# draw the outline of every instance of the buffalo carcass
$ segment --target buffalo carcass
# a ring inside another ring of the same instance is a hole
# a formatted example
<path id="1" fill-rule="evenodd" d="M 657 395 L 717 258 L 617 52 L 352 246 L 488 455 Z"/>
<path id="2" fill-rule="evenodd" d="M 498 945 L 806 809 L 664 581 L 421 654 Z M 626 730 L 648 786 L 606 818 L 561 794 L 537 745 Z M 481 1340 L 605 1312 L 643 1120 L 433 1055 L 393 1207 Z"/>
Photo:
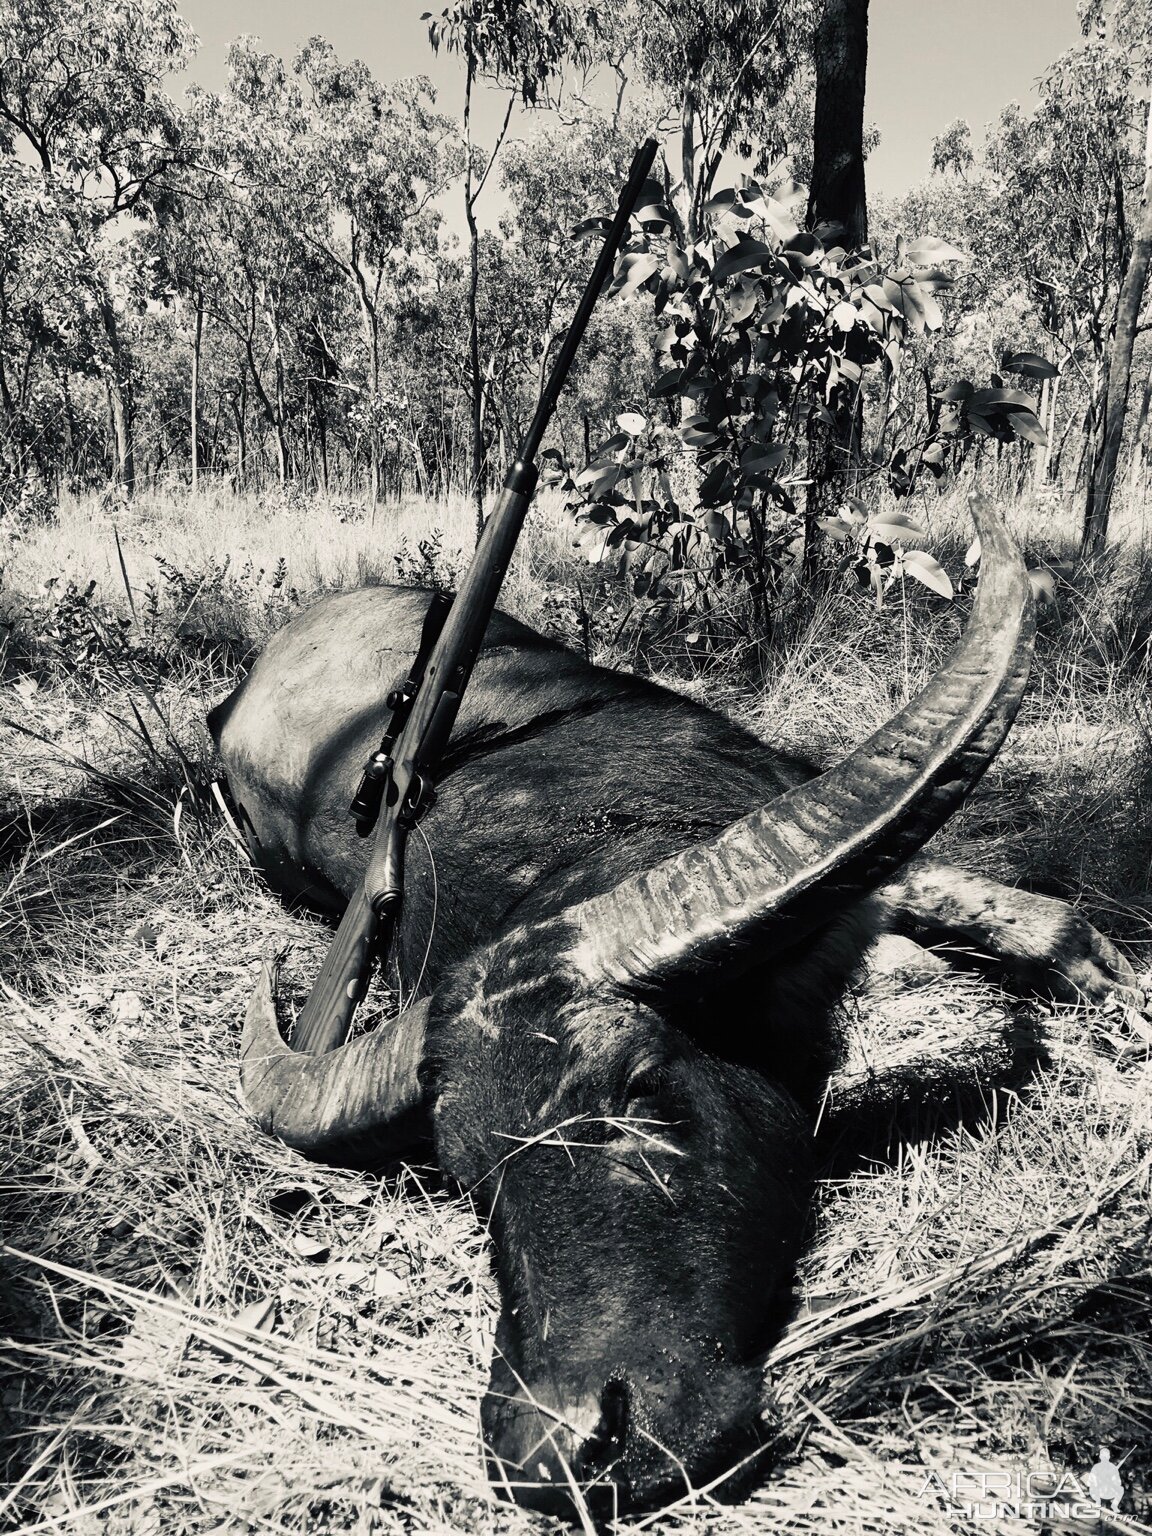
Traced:
<path id="1" fill-rule="evenodd" d="M 321 1057 L 291 1052 L 280 1040 L 268 972 L 248 1016 L 242 1072 L 247 1100 L 265 1127 L 303 1150 L 333 1154 L 364 1137 L 393 1152 L 429 1128 L 443 1171 L 473 1193 L 490 1217 L 502 1311 L 483 1420 L 491 1473 L 526 1504 L 560 1509 L 572 1480 L 611 1482 L 624 1508 L 651 1507 L 739 1462 L 756 1443 L 761 1354 L 786 1298 L 808 1199 L 809 1114 L 834 1058 L 836 1003 L 881 926 L 951 933 L 1071 992 L 1099 993 L 1132 977 L 1120 955 L 1068 907 L 916 858 L 917 850 L 967 794 L 1001 744 L 1025 687 L 1032 638 L 1027 575 L 998 517 L 980 511 L 985 570 L 964 639 L 927 688 L 869 741 L 822 775 L 771 750 L 729 720 L 648 681 L 603 670 L 504 615 L 493 619 L 425 825 L 435 882 L 420 838 L 411 840 L 408 894 L 395 954 L 401 982 L 422 992 L 395 1022 Z M 252 853 L 277 887 L 337 909 L 362 876 L 367 850 L 353 830 L 346 806 L 416 642 L 428 594 L 378 586 L 323 599 L 278 633 L 211 723 Z"/>

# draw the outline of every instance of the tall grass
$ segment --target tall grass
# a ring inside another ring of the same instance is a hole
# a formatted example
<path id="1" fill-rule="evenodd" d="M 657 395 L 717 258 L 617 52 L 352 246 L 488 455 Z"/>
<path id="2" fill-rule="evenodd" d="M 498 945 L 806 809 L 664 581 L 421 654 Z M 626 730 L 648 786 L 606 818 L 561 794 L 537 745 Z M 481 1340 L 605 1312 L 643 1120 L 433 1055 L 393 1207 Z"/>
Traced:
<path id="1" fill-rule="evenodd" d="M 475 541 L 474 506 L 461 495 L 431 507 L 415 499 L 380 505 L 371 517 L 358 505 L 270 493 L 265 496 L 239 496 L 213 481 L 195 498 L 180 490 L 143 496 L 129 504 L 97 498 L 63 500 L 54 518 L 27 528 L 4 562 L 4 586 L 9 592 L 34 593 L 50 578 L 96 583 L 105 600 L 120 603 L 126 576 L 139 602 L 150 584 L 163 586 L 165 565 L 210 588 L 214 573 L 224 567 L 238 587 L 233 600 L 250 599 L 249 617 L 260 624 L 259 603 L 278 571 L 283 571 L 282 589 L 305 600 L 325 591 L 419 577 L 427 563 L 420 545 L 431 543 L 438 575 L 457 573 L 471 556 Z M 534 510 L 532 532 L 524 541 L 505 588 L 505 600 L 515 606 L 570 554 L 571 533 L 557 502 L 544 494 Z"/>

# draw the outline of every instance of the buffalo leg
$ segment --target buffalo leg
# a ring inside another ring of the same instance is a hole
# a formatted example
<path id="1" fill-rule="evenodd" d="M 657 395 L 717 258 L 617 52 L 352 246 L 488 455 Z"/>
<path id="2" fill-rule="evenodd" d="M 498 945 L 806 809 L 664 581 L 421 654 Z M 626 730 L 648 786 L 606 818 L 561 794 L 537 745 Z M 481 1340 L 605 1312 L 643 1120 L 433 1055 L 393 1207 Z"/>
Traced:
<path id="1" fill-rule="evenodd" d="M 1045 990 L 1064 1001 L 1101 1001 L 1116 990 L 1134 991 L 1138 984 L 1131 966 L 1110 941 L 1098 932 L 1074 907 L 1061 900 L 1024 891 L 950 865 L 916 859 L 903 868 L 899 878 L 875 893 L 885 928 L 925 941 L 950 941 L 965 945 L 1001 964 L 1018 985 Z"/>

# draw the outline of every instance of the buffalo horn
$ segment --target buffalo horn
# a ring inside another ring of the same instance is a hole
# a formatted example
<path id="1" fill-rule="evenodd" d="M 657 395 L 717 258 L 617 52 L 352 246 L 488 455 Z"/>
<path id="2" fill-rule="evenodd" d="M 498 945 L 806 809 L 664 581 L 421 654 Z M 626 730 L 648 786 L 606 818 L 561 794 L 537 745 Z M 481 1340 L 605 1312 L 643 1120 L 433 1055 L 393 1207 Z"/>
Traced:
<path id="1" fill-rule="evenodd" d="M 294 1052 L 282 1039 L 277 1021 L 275 1001 L 276 966 L 266 963 L 246 1014 L 241 1047 L 241 1082 L 246 1102 L 263 1129 L 299 1151 L 318 1152 L 371 1135 L 373 1151 L 381 1154 L 410 1145 L 415 1138 L 423 1096 L 417 1073 L 423 1056 L 428 1000 L 419 1001 L 394 1020 L 323 1055 Z"/>
<path id="2" fill-rule="evenodd" d="M 694 846 L 568 910 L 579 937 L 571 957 L 588 979 L 632 990 L 659 992 L 732 975 L 792 943 L 877 886 L 931 836 L 966 797 L 997 751 L 1015 717 L 1027 679 L 1033 630 L 1030 585 L 1018 551 L 999 515 L 977 494 L 970 500 L 983 552 L 979 587 L 965 633 L 952 656 L 917 697 L 841 763 L 732 824 L 710 843 Z"/>

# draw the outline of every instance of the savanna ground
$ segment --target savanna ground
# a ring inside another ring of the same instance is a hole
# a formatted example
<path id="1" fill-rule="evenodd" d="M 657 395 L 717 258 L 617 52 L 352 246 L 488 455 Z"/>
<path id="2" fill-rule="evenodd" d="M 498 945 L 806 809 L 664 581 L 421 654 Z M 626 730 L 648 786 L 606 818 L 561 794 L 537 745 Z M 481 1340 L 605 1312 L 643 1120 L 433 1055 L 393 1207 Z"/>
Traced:
<path id="1" fill-rule="evenodd" d="M 9 544 L 0 596 L 0 976 L 2 1252 L 0 1525 L 27 1532 L 529 1531 L 549 1522 L 487 1501 L 477 1431 L 495 1304 L 482 1231 L 470 1210 L 423 1167 L 375 1178 L 311 1164 L 258 1133 L 238 1099 L 236 1056 L 240 1019 L 263 954 L 290 943 L 294 970 L 314 975 L 330 935 L 318 921 L 287 913 L 252 872 L 205 789 L 213 771 L 203 713 L 229 689 L 261 637 L 324 587 L 422 575 L 419 541 L 439 529 L 440 570 L 471 546 L 467 506 L 381 508 L 372 522 L 339 505 L 228 496 L 143 496 L 129 508 L 71 503 Z M 887 946 L 847 1007 L 851 1057 L 832 1087 L 818 1133 L 826 1163 L 792 1323 L 767 1364 L 765 1405 L 770 1446 L 756 1491 L 730 1507 L 708 1489 L 641 1523 L 669 1532 L 1020 1531 L 1038 1522 L 967 1517 L 945 1490 L 978 1497 L 979 1477 L 1031 1472 L 1033 1493 L 1089 1468 L 1102 1444 L 1122 1458 L 1129 1494 L 1109 1528 L 1152 1529 L 1152 1028 L 1136 1010 L 1027 1003 L 911 947 Z M 1152 581 L 1142 527 L 1134 518 L 1110 560 L 1063 583 L 1042 618 L 1037 665 L 1022 716 L 978 796 L 939 838 L 941 851 L 983 871 L 1077 898 L 1145 971 L 1152 956 L 1152 721 L 1148 701 Z M 847 589 L 791 616 L 767 655 L 697 676 L 683 642 L 656 656 L 675 683 L 721 703 L 778 744 L 829 760 L 863 737 L 922 682 L 955 635 L 967 606 L 896 588 L 883 615 Z M 503 604 L 619 665 L 636 659 L 624 601 L 572 556 L 570 530 L 545 507 L 523 543 Z M 1059 558 L 1061 508 L 1020 503 L 1010 514 L 1032 560 Z M 957 575 L 968 533 L 946 507 L 933 514 L 936 551 Z M 1100 1528 L 1057 1518 L 1047 1529 Z"/>

